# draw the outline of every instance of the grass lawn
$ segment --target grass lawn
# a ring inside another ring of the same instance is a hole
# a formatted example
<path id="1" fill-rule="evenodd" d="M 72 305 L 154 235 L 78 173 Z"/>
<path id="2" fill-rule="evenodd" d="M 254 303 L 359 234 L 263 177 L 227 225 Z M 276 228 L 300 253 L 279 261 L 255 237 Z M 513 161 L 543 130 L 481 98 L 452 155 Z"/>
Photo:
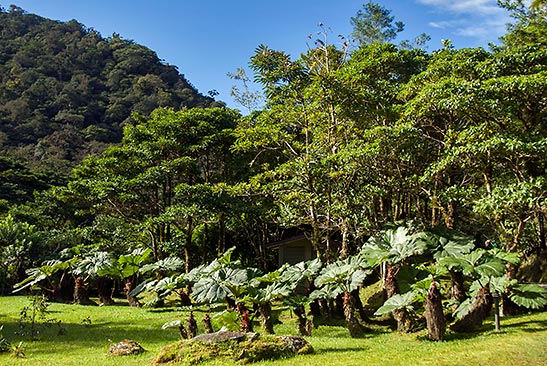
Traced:
<path id="1" fill-rule="evenodd" d="M 59 335 L 59 325 L 41 326 L 37 341 L 31 341 L 28 336 L 16 335 L 21 308 L 30 304 L 27 297 L 0 297 L 0 324 L 4 325 L 3 334 L 13 345 L 22 340 L 26 358 L 15 358 L 8 353 L 0 354 L 0 366 L 22 365 L 37 366 L 97 366 L 101 365 L 132 366 L 149 365 L 152 358 L 163 346 L 178 340 L 177 329 L 160 329 L 165 322 L 185 317 L 181 311 L 174 309 L 163 311 L 130 308 L 125 306 L 100 307 L 87 307 L 75 305 L 49 304 L 49 317 L 60 321 L 65 334 Z M 316 354 L 299 356 L 283 360 L 258 363 L 254 365 L 304 366 L 321 365 L 335 366 L 362 365 L 433 365 L 437 366 L 460 365 L 502 366 L 547 365 L 547 312 L 502 319 L 502 332 L 495 333 L 491 322 L 487 323 L 484 332 L 463 336 L 450 333 L 448 341 L 437 343 L 424 340 L 425 333 L 406 334 L 382 332 L 369 335 L 362 339 L 352 339 L 345 328 L 338 326 L 320 326 L 308 340 L 316 350 Z M 131 339 L 140 343 L 148 352 L 138 356 L 113 357 L 106 354 L 110 345 L 124 339 Z M 278 334 L 297 334 L 296 319 L 283 314 L 284 323 L 277 325 L 275 329 Z M 231 366 L 226 361 L 217 365 Z"/>

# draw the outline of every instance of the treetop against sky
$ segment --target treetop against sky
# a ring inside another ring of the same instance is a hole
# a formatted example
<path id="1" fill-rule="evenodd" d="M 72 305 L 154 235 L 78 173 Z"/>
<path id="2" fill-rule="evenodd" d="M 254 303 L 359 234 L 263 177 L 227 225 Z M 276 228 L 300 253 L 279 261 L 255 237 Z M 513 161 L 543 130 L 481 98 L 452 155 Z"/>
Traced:
<path id="1" fill-rule="evenodd" d="M 256 47 L 262 43 L 273 49 L 284 50 L 296 58 L 308 48 L 308 36 L 320 30 L 317 24 L 321 23 L 332 31 L 330 41 L 335 43 L 339 34 L 348 37 L 353 30 L 349 20 L 368 2 L 363 0 L 347 0 L 339 3 L 326 0 L 311 0 L 263 2 L 250 0 L 226 1 L 215 0 L 203 2 L 158 0 L 153 3 L 145 0 L 127 1 L 115 1 L 98 0 L 91 3 L 65 0 L 36 1 L 32 0 L 14 0 L 9 3 L 3 2 L 2 7 L 7 8 L 12 3 L 31 13 L 53 19 L 65 21 L 75 19 L 96 30 L 106 37 L 115 33 L 151 48 L 167 63 L 178 66 L 181 73 L 204 94 L 211 90 L 219 91 L 217 98 L 230 106 L 239 108 L 230 95 L 231 86 L 235 84 L 226 74 L 247 65 Z M 442 39 L 450 39 L 456 48 L 486 46 L 491 42 L 496 42 L 506 29 L 506 23 L 510 21 L 507 11 L 498 7 L 496 0 L 380 0 L 379 4 L 390 10 L 396 21 L 403 21 L 405 29 L 394 42 L 415 38 L 423 32 L 432 36 L 427 48 L 431 51 L 442 47 Z"/>

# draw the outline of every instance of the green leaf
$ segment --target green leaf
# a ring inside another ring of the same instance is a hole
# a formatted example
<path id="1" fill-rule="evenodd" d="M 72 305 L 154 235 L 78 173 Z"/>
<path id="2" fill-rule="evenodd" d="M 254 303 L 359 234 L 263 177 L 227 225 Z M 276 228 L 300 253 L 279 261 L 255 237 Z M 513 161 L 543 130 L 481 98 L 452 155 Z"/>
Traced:
<path id="1" fill-rule="evenodd" d="M 181 320 L 175 320 L 166 323 L 162 325 L 162 329 L 173 328 L 173 327 L 178 328 L 181 326 L 182 322 Z"/>
<path id="2" fill-rule="evenodd" d="M 539 309 L 547 306 L 547 291 L 542 287 L 538 285 L 532 284 L 520 284 L 512 287 L 509 297 L 514 303 L 520 306 L 530 309 Z"/>
<path id="3" fill-rule="evenodd" d="M 168 257 L 153 263 L 143 265 L 140 269 L 140 272 L 144 274 L 148 272 L 155 272 L 159 271 L 168 272 L 173 272 L 178 270 L 184 266 L 184 262 L 180 258 L 176 257 Z"/>
<path id="4" fill-rule="evenodd" d="M 501 260 L 497 259 L 492 259 L 475 267 L 475 272 L 483 277 L 492 277 L 490 276 L 496 277 L 504 274 L 505 270 L 505 266 Z"/>
<path id="5" fill-rule="evenodd" d="M 395 310 L 406 309 L 411 309 L 414 302 L 416 302 L 418 295 L 415 291 L 411 291 L 404 294 L 397 294 L 388 299 L 373 315 L 383 315 L 391 312 Z"/>
<path id="6" fill-rule="evenodd" d="M 217 280 L 211 277 L 204 277 L 197 282 L 194 286 L 192 292 L 192 296 L 195 302 L 200 303 L 214 303 L 224 301 L 227 296 L 231 293 L 229 289 Z"/>
<path id="7" fill-rule="evenodd" d="M 240 330 L 239 315 L 237 312 L 230 310 L 225 310 L 221 312 L 214 314 L 212 318 L 219 322 L 221 325 L 229 330 L 236 331 Z"/>
<path id="8" fill-rule="evenodd" d="M 457 319 L 461 319 L 462 318 L 470 312 L 473 305 L 473 299 L 469 298 L 460 303 L 460 304 L 453 314 Z"/>

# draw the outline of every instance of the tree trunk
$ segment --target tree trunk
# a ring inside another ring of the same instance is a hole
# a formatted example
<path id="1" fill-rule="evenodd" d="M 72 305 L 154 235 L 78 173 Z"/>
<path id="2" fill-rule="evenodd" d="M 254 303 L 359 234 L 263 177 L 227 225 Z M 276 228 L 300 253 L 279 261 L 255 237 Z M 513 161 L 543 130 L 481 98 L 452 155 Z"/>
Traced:
<path id="1" fill-rule="evenodd" d="M 97 305 L 94 301 L 89 298 L 89 295 L 86 287 L 85 286 L 84 281 L 82 277 L 78 276 L 76 279 L 75 283 L 74 292 L 74 302 L 80 305 Z"/>
<path id="2" fill-rule="evenodd" d="M 388 299 L 395 295 L 395 294 L 399 294 L 399 291 L 398 286 L 396 282 L 395 272 L 393 268 L 394 267 L 388 266 L 386 275 L 385 277 L 383 286 L 386 293 Z"/>
<path id="3" fill-rule="evenodd" d="M 344 292 L 343 297 L 343 310 L 346 322 L 346 325 L 349 331 L 352 338 L 359 338 L 363 337 L 363 330 L 354 313 L 355 307 L 355 302 L 353 297 L 350 292 Z"/>
<path id="4" fill-rule="evenodd" d="M 100 303 L 106 306 L 110 305 L 114 305 L 115 303 L 112 297 L 112 280 L 108 279 L 104 277 L 99 277 L 97 280 L 97 289 Z"/>
<path id="5" fill-rule="evenodd" d="M 459 303 L 463 301 L 466 297 L 464 278 L 462 271 L 456 271 L 450 270 L 451 284 L 451 299 Z"/>
<path id="6" fill-rule="evenodd" d="M 211 321 L 210 315 L 209 312 L 206 312 L 202 320 L 204 327 L 206 333 L 213 333 L 214 331 Z"/>
<path id="7" fill-rule="evenodd" d="M 446 320 L 444 316 L 442 304 L 442 297 L 436 282 L 432 282 L 427 297 L 425 307 L 425 315 L 428 331 L 428 338 L 434 341 L 443 341 L 446 328 Z"/>
<path id="8" fill-rule="evenodd" d="M 502 300 L 501 312 L 502 316 L 507 316 L 516 315 L 518 311 L 518 305 L 511 301 L 509 297 L 510 289 L 508 288 L 505 293 L 501 294 Z M 517 270 L 517 266 L 507 263 L 506 266 L 506 274 L 507 280 L 511 281 L 511 280 L 516 278 Z"/>
<path id="9" fill-rule="evenodd" d="M 355 303 L 355 307 L 358 312 L 359 316 L 363 322 L 370 323 L 372 323 L 370 319 L 367 315 L 365 311 L 364 306 L 359 295 L 360 291 L 360 288 L 357 289 L 351 292 L 353 298 Z"/>
<path id="10" fill-rule="evenodd" d="M 477 330 L 481 327 L 483 322 L 488 316 L 491 310 L 493 301 L 490 291 L 489 284 L 479 290 L 474 301 L 470 312 L 462 318 L 458 320 L 450 327 L 453 331 L 460 332 L 473 332 Z"/>
<path id="11" fill-rule="evenodd" d="M 542 250 L 547 249 L 546 241 L 545 220 L 545 216 L 543 212 L 538 212 L 536 216 L 537 218 L 537 228 L 538 244 L 538 248 L 537 252 L 540 253 Z"/>
<path id="12" fill-rule="evenodd" d="M 198 327 L 193 312 L 191 311 L 188 319 L 187 318 L 186 328 L 188 340 L 198 335 Z"/>
<path id="13" fill-rule="evenodd" d="M 227 310 L 236 309 L 237 304 L 236 303 L 234 300 L 227 296 L 225 298 L 227 309 Z"/>
<path id="14" fill-rule="evenodd" d="M 303 305 L 302 305 L 295 308 L 294 311 L 295 314 L 298 318 L 299 327 L 299 331 L 300 335 L 305 336 L 311 336 L 312 332 L 312 327 L 313 329 L 312 322 L 306 317 L 305 313 L 305 309 Z"/>
<path id="15" fill-rule="evenodd" d="M 311 314 L 313 318 L 319 318 L 321 315 L 321 307 L 318 299 L 311 301 L 309 305 L 310 309 L 310 314 Z M 310 278 L 309 281 L 309 285 L 307 289 L 306 294 L 309 296 L 313 291 L 317 289 L 314 282 L 314 278 Z"/>
<path id="16" fill-rule="evenodd" d="M 266 302 L 258 305 L 258 309 L 262 319 L 262 326 L 267 334 L 274 334 L 273 324 L 272 317 L 272 311 L 270 302 Z"/>
<path id="17" fill-rule="evenodd" d="M 128 302 L 128 305 L 132 307 L 140 307 L 141 305 L 137 298 L 133 296 L 130 294 L 131 292 L 135 287 L 134 279 L 131 277 L 125 279 L 124 293 Z"/>
<path id="18" fill-rule="evenodd" d="M 191 306 L 192 304 L 190 296 L 187 294 L 191 291 L 187 288 L 185 289 L 181 289 L 177 291 L 177 295 L 178 294 L 181 306 Z"/>
<path id="19" fill-rule="evenodd" d="M 239 313 L 241 317 L 241 325 L 240 327 L 242 332 L 253 332 L 253 326 L 249 310 L 245 307 L 243 303 L 239 302 L 238 304 L 237 302 L 236 308 Z"/>
<path id="20" fill-rule="evenodd" d="M 386 293 L 388 299 L 395 295 L 400 293 L 398 286 L 394 268 L 392 266 L 388 266 L 386 276 L 384 282 L 384 289 Z M 406 332 L 410 331 L 411 325 L 410 319 L 408 313 L 405 309 L 401 309 L 397 310 L 393 310 L 392 314 L 397 323 L 397 330 L 399 331 Z"/>

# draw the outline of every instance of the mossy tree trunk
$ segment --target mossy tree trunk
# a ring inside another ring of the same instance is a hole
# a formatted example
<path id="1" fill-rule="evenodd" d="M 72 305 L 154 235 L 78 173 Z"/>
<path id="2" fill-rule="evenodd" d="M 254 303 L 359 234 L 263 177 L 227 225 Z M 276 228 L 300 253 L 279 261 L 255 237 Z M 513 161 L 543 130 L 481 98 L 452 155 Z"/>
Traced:
<path id="1" fill-rule="evenodd" d="M 457 332 L 472 332 L 477 330 L 481 327 L 483 322 L 489 316 L 492 306 L 493 300 L 490 291 L 489 284 L 479 289 L 479 290 L 476 296 L 471 309 L 469 313 L 454 323 L 450 328 Z"/>
<path id="2" fill-rule="evenodd" d="M 238 302 L 236 306 L 236 308 L 239 313 L 241 318 L 240 327 L 241 331 L 244 332 L 253 332 L 253 326 L 249 311 L 242 302 Z"/>
<path id="3" fill-rule="evenodd" d="M 398 286 L 396 277 L 395 270 L 392 266 L 388 266 L 386 276 L 384 282 L 384 289 L 386 293 L 388 299 L 395 295 L 400 293 Z M 398 310 L 393 310 L 392 314 L 397 323 L 397 330 L 402 332 L 406 332 L 410 331 L 411 323 L 409 315 L 406 309 L 400 309 Z"/>
<path id="4" fill-rule="evenodd" d="M 274 334 L 274 329 L 273 325 L 272 314 L 271 303 L 269 302 L 264 302 L 266 303 L 259 304 L 258 307 L 259 312 L 261 316 L 262 324 L 262 326 L 264 330 L 267 334 Z"/>
<path id="5" fill-rule="evenodd" d="M 360 323 L 355 316 L 354 311 L 355 313 L 355 301 L 351 293 L 352 292 L 343 292 L 343 310 L 346 322 L 346 325 L 349 331 L 352 338 L 359 338 L 363 337 L 363 330 Z"/>
<path id="6" fill-rule="evenodd" d="M 187 337 L 190 339 L 198 335 L 198 328 L 197 323 L 194 316 L 193 311 L 191 311 L 189 316 L 187 320 L 186 327 Z"/>
<path id="7" fill-rule="evenodd" d="M 76 279 L 74 289 L 74 301 L 76 304 L 83 305 L 97 305 L 96 303 L 89 298 L 89 295 L 83 279 L 80 275 Z"/>
<path id="8" fill-rule="evenodd" d="M 451 284 L 451 299 L 456 302 L 461 303 L 466 297 L 466 293 L 465 288 L 464 277 L 463 272 L 459 271 L 450 270 Z"/>
<path id="9" fill-rule="evenodd" d="M 306 317 L 305 308 L 303 305 L 302 305 L 295 307 L 293 310 L 295 314 L 298 318 L 299 331 L 300 335 L 305 336 L 311 336 L 312 332 L 313 325 L 311 321 L 311 320 Z"/>
<path id="10" fill-rule="evenodd" d="M 128 302 L 128 305 L 132 307 L 140 307 L 141 305 L 137 298 L 129 293 L 136 287 L 135 285 L 135 281 L 133 277 L 129 277 L 125 279 L 124 293 Z"/>
<path id="11" fill-rule="evenodd" d="M 444 316 L 442 304 L 442 297 L 436 282 L 433 282 L 430 287 L 426 300 L 425 309 L 425 316 L 428 332 L 428 338 L 435 341 L 443 341 L 446 328 L 446 320 Z"/>
<path id="12" fill-rule="evenodd" d="M 99 298 L 100 303 L 106 306 L 111 305 L 115 303 L 112 297 L 112 285 L 113 281 L 107 278 L 103 277 L 99 277 L 97 280 L 97 290 Z"/>
<path id="13" fill-rule="evenodd" d="M 209 312 L 206 312 L 202 320 L 206 333 L 213 333 L 214 331 L 212 324 L 211 319 Z"/>

